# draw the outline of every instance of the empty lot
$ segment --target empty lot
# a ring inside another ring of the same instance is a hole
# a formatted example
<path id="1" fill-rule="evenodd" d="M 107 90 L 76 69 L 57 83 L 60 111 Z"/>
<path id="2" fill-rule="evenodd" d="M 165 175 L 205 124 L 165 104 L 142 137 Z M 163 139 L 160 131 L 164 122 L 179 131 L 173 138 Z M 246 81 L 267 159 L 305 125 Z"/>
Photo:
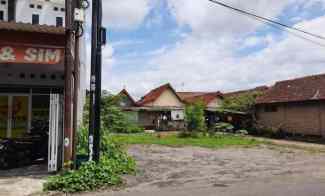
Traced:
<path id="1" fill-rule="evenodd" d="M 202 195 L 235 195 L 244 195 L 251 196 L 264 194 L 264 196 L 273 195 L 311 195 L 320 196 L 325 194 L 325 154 L 306 151 L 302 150 L 264 145 L 252 148 L 231 148 L 215 150 L 193 147 L 173 148 L 155 145 L 134 145 L 129 148 L 129 152 L 137 161 L 139 170 L 137 176 L 134 177 L 130 176 L 126 177 L 126 188 L 123 188 L 119 191 L 105 191 L 90 195 L 136 196 L 151 195 L 160 196 L 177 195 L 181 196 Z"/>

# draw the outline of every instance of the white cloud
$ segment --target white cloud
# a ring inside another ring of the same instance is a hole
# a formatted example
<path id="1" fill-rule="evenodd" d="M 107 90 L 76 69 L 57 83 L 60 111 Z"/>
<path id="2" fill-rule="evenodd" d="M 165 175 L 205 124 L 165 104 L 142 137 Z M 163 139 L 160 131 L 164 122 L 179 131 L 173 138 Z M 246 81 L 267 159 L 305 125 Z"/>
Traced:
<path id="1" fill-rule="evenodd" d="M 249 88 L 266 84 L 271 85 L 274 81 L 311 74 L 316 74 L 324 71 L 324 61 L 325 63 L 324 49 L 318 46 L 295 37 L 288 35 L 279 41 L 274 41 L 270 35 L 263 39 L 269 40 L 267 48 L 247 57 L 238 57 L 234 52 L 238 45 L 237 39 L 232 39 L 225 37 L 220 37 L 212 40 L 193 34 L 182 41 L 178 42 L 173 49 L 165 51 L 151 60 L 148 64 L 151 65 L 151 69 L 129 73 L 117 76 L 112 76 L 108 83 L 111 90 L 117 91 L 125 85 L 130 89 L 131 93 L 140 96 L 150 89 L 166 82 L 171 82 L 177 89 L 186 90 L 205 90 L 210 91 L 221 90 L 225 91 L 237 89 Z M 325 34 L 325 16 L 310 21 L 306 21 L 297 25 L 298 26 L 305 29 L 315 29 L 315 33 Z"/>
<path id="2" fill-rule="evenodd" d="M 138 27 L 143 21 L 146 16 L 149 12 L 151 8 L 150 0 L 106 0 L 104 1 L 103 2 L 103 20 L 104 24 L 111 28 L 118 29 L 132 29 Z"/>
<path id="3" fill-rule="evenodd" d="M 144 58 L 141 65 L 141 54 L 136 54 L 140 57 L 136 61 L 143 68 L 117 74 L 111 69 L 105 72 L 104 87 L 117 92 L 125 85 L 133 95 L 139 97 L 149 90 L 163 83 L 170 82 L 178 89 L 185 90 L 203 90 L 212 91 L 221 90 L 225 91 L 230 90 L 248 88 L 266 84 L 270 85 L 275 81 L 305 75 L 323 72 L 325 59 L 324 49 L 305 41 L 289 35 L 283 35 L 276 37 L 272 34 L 259 37 L 251 33 L 262 25 L 253 20 L 233 13 L 208 2 L 200 0 L 167 0 L 171 11 L 180 26 L 186 25 L 190 27 L 192 32 L 188 33 L 171 48 L 163 46 L 159 50 L 153 51 L 150 59 Z M 264 16 L 275 18 L 291 3 L 303 5 L 322 1 L 324 0 L 312 0 L 307 2 L 303 0 L 275 0 L 271 2 L 266 0 L 255 0 L 245 1 L 229 0 L 228 3 Z M 325 34 L 325 15 L 310 21 L 303 20 L 295 26 L 320 34 Z M 262 44 L 266 44 L 266 48 L 247 57 L 238 57 L 237 49 Z M 110 56 L 108 63 L 113 65 L 115 61 L 121 61 Z"/>
<path id="4" fill-rule="evenodd" d="M 237 34 L 248 33 L 256 29 L 261 24 L 252 19 L 243 16 L 225 8 L 207 1 L 197 0 L 167 0 L 170 8 L 176 19 L 180 25 L 189 25 L 195 33 L 202 35 L 203 34 L 218 36 L 221 34 L 226 34 L 231 36 Z M 283 10 L 292 0 L 272 0 L 271 4 L 269 0 L 253 0 L 247 1 L 229 0 L 224 2 L 227 4 L 258 14 L 268 17 L 277 17 Z"/>

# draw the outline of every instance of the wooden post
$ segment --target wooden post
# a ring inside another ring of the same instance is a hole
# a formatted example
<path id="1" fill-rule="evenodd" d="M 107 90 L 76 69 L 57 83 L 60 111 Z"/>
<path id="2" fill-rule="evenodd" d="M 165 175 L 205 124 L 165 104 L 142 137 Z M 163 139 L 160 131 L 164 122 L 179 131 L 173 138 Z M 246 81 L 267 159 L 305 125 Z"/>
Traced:
<path id="1" fill-rule="evenodd" d="M 74 40 L 73 21 L 73 17 L 72 0 L 66 0 L 65 4 L 66 6 L 65 27 L 66 31 L 65 58 L 65 82 L 64 105 L 64 169 L 70 169 L 72 165 L 73 159 L 73 134 L 74 136 L 73 129 L 73 110 L 72 106 L 73 102 L 72 100 L 73 96 L 73 83 L 74 53 Z"/>
<path id="2" fill-rule="evenodd" d="M 73 100 L 74 104 L 73 113 L 74 113 L 73 120 L 73 159 L 76 160 L 77 156 L 76 147 L 77 149 L 77 141 L 78 123 L 78 114 L 79 98 L 80 78 L 80 51 L 79 53 L 80 45 L 80 37 L 77 36 L 75 42 L 75 55 L 74 74 L 74 96 Z M 81 5 L 79 0 L 75 2 L 76 4 L 75 6 L 80 9 Z M 74 161 L 74 165 L 73 166 L 75 170 L 76 168 L 76 161 Z M 77 33 L 79 33 L 79 29 L 77 29 Z"/>

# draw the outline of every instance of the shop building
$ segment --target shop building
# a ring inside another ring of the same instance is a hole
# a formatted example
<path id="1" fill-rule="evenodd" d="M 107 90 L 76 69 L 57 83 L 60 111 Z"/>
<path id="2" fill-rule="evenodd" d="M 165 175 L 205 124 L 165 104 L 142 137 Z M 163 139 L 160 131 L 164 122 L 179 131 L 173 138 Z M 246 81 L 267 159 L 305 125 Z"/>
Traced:
<path id="1" fill-rule="evenodd" d="M 72 141 L 66 141 L 64 138 L 64 118 L 65 115 L 79 115 L 76 119 L 81 119 L 82 108 L 84 100 L 85 88 L 85 83 L 80 83 L 71 85 L 78 88 L 78 96 L 75 102 L 71 102 L 71 108 L 77 107 L 71 114 L 64 114 L 64 103 L 67 98 L 64 93 L 65 91 L 65 68 L 65 41 L 66 37 L 64 25 L 65 5 L 65 0 L 15 0 L 11 1 L 3 0 L 0 3 L 0 140 L 28 140 L 35 137 L 35 132 L 47 132 L 48 138 L 42 138 L 43 142 L 47 144 L 47 157 L 42 158 L 48 159 L 49 171 L 57 171 L 64 165 L 63 161 L 64 157 L 63 152 L 64 145 L 71 145 Z M 79 67 L 80 71 L 73 74 L 77 74 L 81 81 L 85 81 L 85 59 L 81 58 Z M 80 52 L 83 52 L 83 41 L 80 48 Z M 71 101 L 74 97 L 69 97 Z"/>

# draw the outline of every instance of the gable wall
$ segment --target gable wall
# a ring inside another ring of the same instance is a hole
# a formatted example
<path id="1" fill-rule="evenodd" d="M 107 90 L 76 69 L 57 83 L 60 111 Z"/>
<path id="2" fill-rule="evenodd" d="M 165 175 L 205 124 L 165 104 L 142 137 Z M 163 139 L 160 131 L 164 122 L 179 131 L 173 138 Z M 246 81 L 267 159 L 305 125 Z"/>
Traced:
<path id="1" fill-rule="evenodd" d="M 152 106 L 159 107 L 183 107 L 184 105 L 177 97 L 173 92 L 172 90 L 168 89 L 166 91 L 161 94 L 159 98 L 158 98 L 153 102 L 145 104 L 145 106 L 149 106 L 154 107 Z"/>

